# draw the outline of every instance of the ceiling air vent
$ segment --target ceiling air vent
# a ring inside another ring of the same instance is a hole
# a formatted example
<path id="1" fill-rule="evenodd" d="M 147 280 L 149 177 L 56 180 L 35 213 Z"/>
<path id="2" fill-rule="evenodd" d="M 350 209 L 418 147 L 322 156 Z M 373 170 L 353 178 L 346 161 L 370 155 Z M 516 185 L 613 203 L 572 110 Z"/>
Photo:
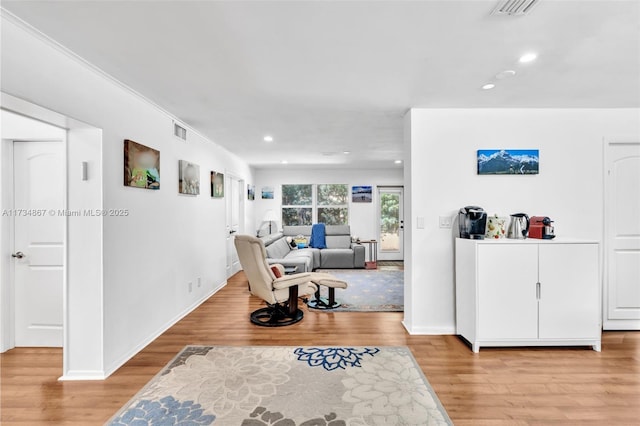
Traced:
<path id="1" fill-rule="evenodd" d="M 498 4 L 491 14 L 494 15 L 501 16 L 505 15 L 512 16 L 527 15 L 532 9 L 540 0 L 500 0 Z"/>
<path id="2" fill-rule="evenodd" d="M 187 130 L 185 128 L 174 122 L 174 135 L 179 138 L 186 141 Z"/>

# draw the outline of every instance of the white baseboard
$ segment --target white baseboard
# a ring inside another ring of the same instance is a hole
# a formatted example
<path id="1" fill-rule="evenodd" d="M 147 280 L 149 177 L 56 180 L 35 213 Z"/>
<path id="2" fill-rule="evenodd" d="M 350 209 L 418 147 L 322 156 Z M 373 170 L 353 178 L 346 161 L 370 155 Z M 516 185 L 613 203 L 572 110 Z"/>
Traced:
<path id="1" fill-rule="evenodd" d="M 410 325 L 403 320 L 402 323 L 405 328 L 410 335 L 456 335 L 456 327 L 454 326 L 437 327 L 429 326 L 414 326 Z"/>
<path id="2" fill-rule="evenodd" d="M 114 362 L 112 365 L 105 369 L 105 373 L 103 379 L 108 377 L 112 374 L 134 356 L 175 324 L 194 310 L 226 285 L 227 281 L 225 281 L 181 312 L 152 334 L 150 336 L 124 355 Z"/>
<path id="3" fill-rule="evenodd" d="M 620 330 L 627 330 L 631 331 L 636 330 L 640 330 L 640 320 L 603 320 L 603 330 L 607 331 Z"/>
<path id="4" fill-rule="evenodd" d="M 70 370 L 64 375 L 59 378 L 58 377 L 58 381 L 81 381 L 100 380 L 104 380 L 107 376 L 104 371 L 96 370 Z"/>

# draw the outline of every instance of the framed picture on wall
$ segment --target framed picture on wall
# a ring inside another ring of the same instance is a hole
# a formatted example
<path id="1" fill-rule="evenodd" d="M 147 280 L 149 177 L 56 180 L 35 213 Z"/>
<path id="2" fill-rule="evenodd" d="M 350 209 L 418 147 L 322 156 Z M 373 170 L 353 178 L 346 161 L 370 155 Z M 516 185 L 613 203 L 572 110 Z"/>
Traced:
<path id="1" fill-rule="evenodd" d="M 132 187 L 156 190 L 160 189 L 160 152 L 154 149 L 130 140 L 124 140 L 124 185 Z"/>
<path id="2" fill-rule="evenodd" d="M 211 198 L 224 198 L 224 174 L 219 172 L 211 171 Z"/>
<path id="3" fill-rule="evenodd" d="M 357 203 L 372 203 L 372 186 L 352 186 L 352 202 Z"/>
<path id="4" fill-rule="evenodd" d="M 539 174 L 539 150 L 535 149 L 522 150 L 522 149 L 494 149 L 490 150 L 477 150 L 477 175 L 532 175 Z"/>
<path id="5" fill-rule="evenodd" d="M 200 185 L 200 172 L 199 165 L 183 160 L 179 160 L 179 193 L 190 195 L 199 195 Z"/>
<path id="6" fill-rule="evenodd" d="M 247 184 L 247 198 L 252 201 L 255 200 L 255 185 L 253 185 Z"/>
<path id="7" fill-rule="evenodd" d="M 274 188 L 272 187 L 262 187 L 261 192 L 262 199 L 274 199 Z"/>

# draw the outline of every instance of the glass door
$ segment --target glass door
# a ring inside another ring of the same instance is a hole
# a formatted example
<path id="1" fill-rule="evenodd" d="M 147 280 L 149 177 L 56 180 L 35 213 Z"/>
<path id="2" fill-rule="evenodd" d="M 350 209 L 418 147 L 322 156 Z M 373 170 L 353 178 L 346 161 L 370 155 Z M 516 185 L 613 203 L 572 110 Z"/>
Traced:
<path id="1" fill-rule="evenodd" d="M 404 245 L 403 238 L 404 221 L 403 212 L 403 187 L 378 187 L 378 196 L 378 257 L 379 260 L 403 260 L 403 249 Z"/>

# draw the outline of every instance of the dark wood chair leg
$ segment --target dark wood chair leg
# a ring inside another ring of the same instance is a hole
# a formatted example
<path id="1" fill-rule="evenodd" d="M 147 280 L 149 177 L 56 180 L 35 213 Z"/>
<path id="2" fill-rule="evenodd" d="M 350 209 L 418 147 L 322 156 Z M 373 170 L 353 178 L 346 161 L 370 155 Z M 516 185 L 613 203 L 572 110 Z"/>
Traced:
<path id="1" fill-rule="evenodd" d="M 334 306 L 335 302 L 335 288 L 331 287 L 329 287 L 328 290 L 329 299 L 328 306 Z"/>
<path id="2" fill-rule="evenodd" d="M 298 299 L 298 287 L 296 284 L 295 286 L 289 287 L 289 291 L 288 312 L 291 315 L 297 314 L 296 313 L 298 309 L 297 305 Z"/>

